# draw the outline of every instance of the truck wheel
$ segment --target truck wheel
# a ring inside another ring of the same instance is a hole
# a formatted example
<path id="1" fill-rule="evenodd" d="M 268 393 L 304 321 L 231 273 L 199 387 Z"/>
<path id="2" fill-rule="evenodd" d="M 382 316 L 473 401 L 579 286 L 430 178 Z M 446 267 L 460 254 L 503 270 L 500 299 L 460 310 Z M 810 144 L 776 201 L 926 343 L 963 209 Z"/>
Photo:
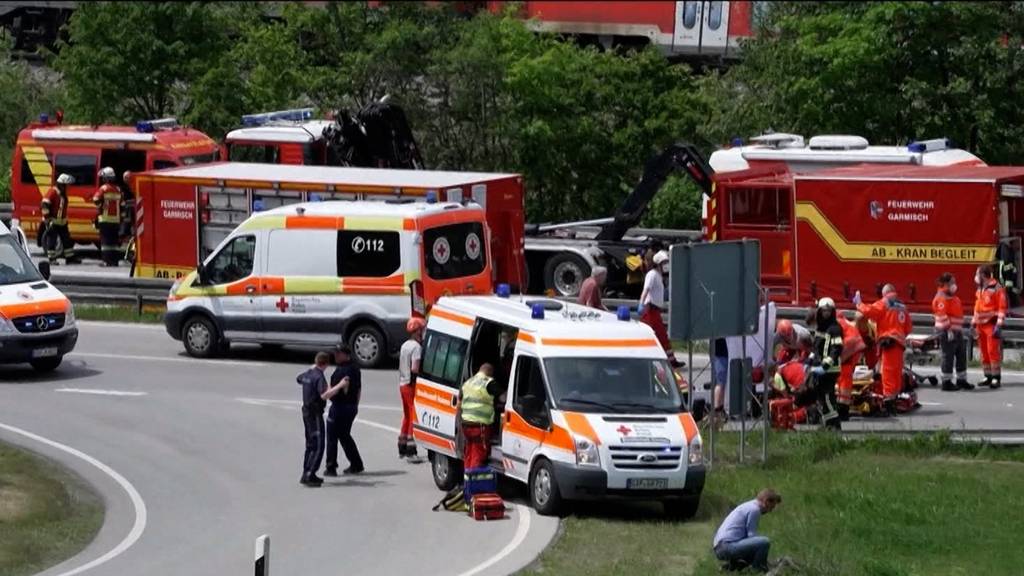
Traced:
<path id="1" fill-rule="evenodd" d="M 535 510 L 542 515 L 549 516 L 558 514 L 562 507 L 563 503 L 551 463 L 546 460 L 539 460 L 531 473 L 529 482 L 531 502 Z"/>
<path id="2" fill-rule="evenodd" d="M 353 357 L 361 368 L 373 368 L 380 364 L 385 356 L 386 342 L 382 332 L 372 324 L 362 324 L 353 329 L 349 337 L 349 344 L 353 353 Z"/>
<path id="3" fill-rule="evenodd" d="M 431 465 L 432 475 L 436 486 L 441 490 L 446 492 L 452 489 L 458 484 L 462 474 L 462 467 L 460 462 L 447 456 L 429 450 L 428 455 Z"/>
<path id="4" fill-rule="evenodd" d="M 700 500 L 698 496 L 692 498 L 688 498 L 668 500 L 663 501 L 663 508 L 666 515 L 670 518 L 684 520 L 693 518 L 696 514 L 699 507 Z"/>
<path id="5" fill-rule="evenodd" d="M 224 345 L 216 328 L 210 320 L 200 315 L 195 315 L 188 319 L 182 327 L 182 339 L 186 352 L 191 356 L 198 358 L 209 358 L 220 352 L 224 351 Z"/>
<path id="6" fill-rule="evenodd" d="M 556 296 L 569 297 L 574 297 L 579 294 L 583 281 L 588 277 L 591 271 L 590 266 L 580 257 L 571 253 L 559 253 L 549 259 L 545 264 L 544 271 L 545 285 L 546 289 L 553 290 Z"/>
<path id="7" fill-rule="evenodd" d="M 31 365 L 37 372 L 44 373 L 52 372 L 58 368 L 62 361 L 62 356 L 56 356 L 56 357 L 37 359 L 30 362 Z"/>

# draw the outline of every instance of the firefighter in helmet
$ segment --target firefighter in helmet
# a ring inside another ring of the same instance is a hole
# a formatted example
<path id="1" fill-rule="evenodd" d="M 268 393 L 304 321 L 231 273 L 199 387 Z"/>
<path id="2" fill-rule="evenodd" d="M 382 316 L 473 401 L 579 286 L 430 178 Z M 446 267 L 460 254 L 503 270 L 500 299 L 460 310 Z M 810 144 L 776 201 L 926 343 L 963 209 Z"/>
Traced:
<path id="1" fill-rule="evenodd" d="M 120 241 L 121 209 L 122 195 L 116 183 L 116 175 L 114 169 L 110 167 L 104 167 L 99 173 L 101 185 L 96 191 L 92 199 L 97 208 L 96 224 L 100 234 L 101 254 L 103 265 L 109 267 L 116 267 L 119 261 Z"/>
<path id="2" fill-rule="evenodd" d="M 57 258 L 64 258 L 67 264 L 78 263 L 79 261 L 74 254 L 74 244 L 69 232 L 68 223 L 68 186 L 74 183 L 74 179 L 70 174 L 62 173 L 58 177 L 54 186 L 49 191 L 41 203 L 41 211 L 43 216 L 44 238 L 43 244 L 47 252 L 47 257 L 52 264 L 56 264 Z"/>
<path id="3" fill-rule="evenodd" d="M 837 319 L 836 306 L 831 298 L 825 297 L 818 300 L 816 307 L 808 319 L 808 323 L 814 330 L 811 363 L 814 367 L 811 372 L 816 376 L 814 381 L 817 397 L 817 402 L 823 425 L 827 428 L 840 429 L 840 414 L 836 407 L 836 385 L 840 375 L 842 357 L 843 339 L 842 327 Z"/>

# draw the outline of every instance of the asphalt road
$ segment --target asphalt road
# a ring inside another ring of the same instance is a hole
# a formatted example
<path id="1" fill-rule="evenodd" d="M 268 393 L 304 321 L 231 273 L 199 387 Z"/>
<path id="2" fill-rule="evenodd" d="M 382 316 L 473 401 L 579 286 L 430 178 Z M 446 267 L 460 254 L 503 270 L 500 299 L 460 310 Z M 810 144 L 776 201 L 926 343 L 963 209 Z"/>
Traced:
<path id="1" fill-rule="evenodd" d="M 430 511 L 441 495 L 432 483 L 428 464 L 414 465 L 397 459 L 396 440 L 400 411 L 394 371 L 365 371 L 363 405 L 354 431 L 368 470 L 361 476 L 328 481 L 322 489 L 299 486 L 303 440 L 295 375 L 307 365 L 309 353 L 283 352 L 269 359 L 259 348 L 239 350 L 229 361 L 198 361 L 184 356 L 180 344 L 169 339 L 161 327 L 82 323 L 78 349 L 54 375 L 38 376 L 27 367 L 0 367 L 0 437 L 60 460 L 96 486 L 107 500 L 107 518 L 96 540 L 80 555 L 43 573 L 49 576 L 79 574 L 136 574 L 159 575 L 252 573 L 254 538 L 265 533 L 271 537 L 271 568 L 275 574 L 473 575 L 511 573 L 533 560 L 557 533 L 557 520 L 538 516 L 522 504 L 513 506 L 507 520 L 483 523 L 455 513 Z"/>

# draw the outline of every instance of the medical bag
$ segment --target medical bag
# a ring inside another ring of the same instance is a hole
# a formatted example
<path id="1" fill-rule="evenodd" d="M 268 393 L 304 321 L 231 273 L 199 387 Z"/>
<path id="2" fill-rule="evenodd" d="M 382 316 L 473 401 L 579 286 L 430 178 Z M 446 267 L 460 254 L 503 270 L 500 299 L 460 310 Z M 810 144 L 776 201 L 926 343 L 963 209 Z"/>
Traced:
<path id="1" fill-rule="evenodd" d="M 504 518 L 505 512 L 505 507 L 502 499 L 497 493 L 479 493 L 473 496 L 470 506 L 469 514 L 476 520 L 495 520 Z"/>
<path id="2" fill-rule="evenodd" d="M 464 475 L 464 494 L 466 502 L 471 502 L 475 494 L 492 494 L 497 492 L 497 483 L 495 473 L 488 467 L 480 467 L 465 470 Z"/>

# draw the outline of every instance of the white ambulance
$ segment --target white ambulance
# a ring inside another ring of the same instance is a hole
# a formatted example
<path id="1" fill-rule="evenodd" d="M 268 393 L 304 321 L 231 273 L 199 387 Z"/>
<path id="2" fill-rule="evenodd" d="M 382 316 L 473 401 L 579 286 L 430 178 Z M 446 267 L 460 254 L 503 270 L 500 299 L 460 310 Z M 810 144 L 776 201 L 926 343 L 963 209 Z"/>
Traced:
<path id="1" fill-rule="evenodd" d="M 17 227 L 13 232 L 0 222 L 0 363 L 27 363 L 40 372 L 54 371 L 61 363 L 63 356 L 71 352 L 76 345 L 78 334 L 73 307 L 69 299 L 49 282 L 49 262 L 42 262 L 38 270 L 28 255 L 28 249 L 24 236 Z"/>
<path id="2" fill-rule="evenodd" d="M 428 449 L 434 480 L 440 489 L 449 489 L 457 483 L 462 471 L 457 425 L 459 387 L 484 363 L 495 365 L 495 376 L 505 393 L 496 400 L 496 419 L 489 464 L 497 472 L 527 484 L 534 507 L 543 514 L 556 514 L 564 500 L 623 497 L 663 501 L 668 514 L 687 518 L 696 512 L 705 481 L 701 436 L 680 395 L 677 379 L 651 328 L 630 319 L 627 308 L 613 314 L 559 301 L 507 295 L 507 286 L 500 285 L 499 295 L 441 298 L 431 309 L 423 342 L 421 371 L 416 383 L 414 437 Z"/>
<path id="3" fill-rule="evenodd" d="M 363 366 L 373 367 L 398 349 L 407 336 L 404 328 L 415 306 L 423 313 L 426 306 L 444 294 L 478 294 L 492 292 L 491 266 L 484 210 L 475 204 L 398 201 L 336 201 L 293 204 L 254 214 L 233 230 L 198 268 L 171 286 L 164 323 L 170 336 L 183 342 L 188 354 L 204 358 L 225 350 L 232 342 L 325 347 L 347 342 L 352 347 L 354 359 Z"/>

